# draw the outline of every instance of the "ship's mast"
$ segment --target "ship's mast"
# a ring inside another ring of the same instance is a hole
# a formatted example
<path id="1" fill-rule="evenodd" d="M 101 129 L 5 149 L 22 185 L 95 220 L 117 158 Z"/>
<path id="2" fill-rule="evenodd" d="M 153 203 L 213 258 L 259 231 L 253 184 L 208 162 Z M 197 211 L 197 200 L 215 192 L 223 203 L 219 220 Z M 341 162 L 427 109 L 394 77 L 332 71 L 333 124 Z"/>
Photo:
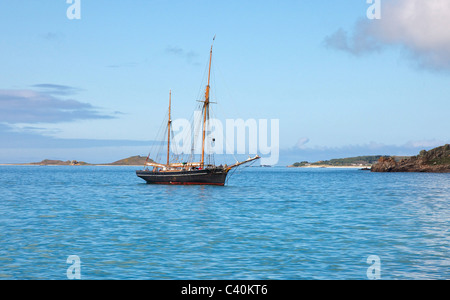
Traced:
<path id="1" fill-rule="evenodd" d="M 171 125 L 171 91 L 170 89 L 169 96 L 169 105 L 168 122 L 168 137 L 167 154 L 167 166 L 169 166 L 170 147 L 170 143 Z"/>
<path id="2" fill-rule="evenodd" d="M 204 167 L 205 147 L 206 129 L 206 125 L 207 117 L 209 117 L 209 108 L 210 100 L 209 102 L 210 94 L 210 79 L 211 69 L 212 55 L 213 43 L 211 46 L 209 63 L 208 78 L 208 82 L 206 88 L 205 95 L 205 99 L 203 109 L 203 122 L 202 143 L 202 150 L 201 165 L 202 169 Z M 214 44 L 215 37 L 214 35 L 213 42 Z"/>

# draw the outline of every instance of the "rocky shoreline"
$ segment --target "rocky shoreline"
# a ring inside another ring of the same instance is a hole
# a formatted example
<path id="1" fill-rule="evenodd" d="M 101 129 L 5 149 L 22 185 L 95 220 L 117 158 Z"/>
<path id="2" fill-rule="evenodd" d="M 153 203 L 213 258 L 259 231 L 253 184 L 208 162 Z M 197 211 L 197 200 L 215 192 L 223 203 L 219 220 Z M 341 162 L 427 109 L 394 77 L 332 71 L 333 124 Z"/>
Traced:
<path id="1" fill-rule="evenodd" d="M 450 144 L 445 145 L 428 151 L 422 150 L 419 155 L 397 161 L 392 157 L 381 157 L 371 168 L 371 172 L 416 172 L 439 173 L 450 173 Z"/>

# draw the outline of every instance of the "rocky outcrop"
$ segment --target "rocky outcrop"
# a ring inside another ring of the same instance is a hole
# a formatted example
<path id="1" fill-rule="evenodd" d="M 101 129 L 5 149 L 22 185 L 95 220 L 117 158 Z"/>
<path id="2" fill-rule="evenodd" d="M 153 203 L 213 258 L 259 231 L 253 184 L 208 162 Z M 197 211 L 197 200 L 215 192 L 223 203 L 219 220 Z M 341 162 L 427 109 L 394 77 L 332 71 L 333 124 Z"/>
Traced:
<path id="1" fill-rule="evenodd" d="M 381 157 L 378 161 L 378 162 L 373 165 L 372 164 L 371 171 L 374 172 L 391 172 L 397 167 L 397 163 L 394 158 L 390 157 Z"/>
<path id="2" fill-rule="evenodd" d="M 422 150 L 419 155 L 397 161 L 392 157 L 381 157 L 376 164 L 371 167 L 371 172 L 422 172 L 445 173 L 450 172 L 450 144 L 445 145 L 428 151 Z"/>

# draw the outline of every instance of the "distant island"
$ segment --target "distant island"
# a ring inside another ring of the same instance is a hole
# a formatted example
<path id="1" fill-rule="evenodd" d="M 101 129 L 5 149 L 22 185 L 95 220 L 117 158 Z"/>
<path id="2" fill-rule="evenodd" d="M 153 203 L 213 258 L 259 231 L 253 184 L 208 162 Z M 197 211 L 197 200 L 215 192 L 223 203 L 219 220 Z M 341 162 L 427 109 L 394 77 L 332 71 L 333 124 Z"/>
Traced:
<path id="1" fill-rule="evenodd" d="M 323 161 L 313 162 L 311 163 L 307 161 L 297 162 L 287 167 L 371 167 L 371 165 L 377 162 L 383 156 L 379 155 L 375 156 L 364 156 L 352 157 L 346 158 L 334 159 Z"/>
<path id="2" fill-rule="evenodd" d="M 394 159 L 393 157 L 381 157 L 371 168 L 371 172 L 418 172 L 441 173 L 450 173 L 450 145 L 446 143 L 446 145 L 438 147 L 428 151 L 422 150 L 419 155 L 406 158 L 399 161 Z"/>
<path id="3" fill-rule="evenodd" d="M 25 165 L 29 165 L 52 166 L 87 166 L 91 165 L 91 166 L 95 165 L 112 166 L 141 166 L 145 165 L 147 158 L 146 156 L 141 156 L 133 156 L 123 159 L 111 163 L 97 164 L 91 164 L 83 161 L 71 160 L 64 161 L 58 160 L 44 159 L 43 161 L 24 164 Z M 150 158 L 149 161 L 153 161 Z"/>
<path id="4" fill-rule="evenodd" d="M 64 166 L 73 165 L 71 166 L 80 165 L 91 165 L 87 163 L 86 162 L 73 160 L 64 161 L 58 160 L 44 159 L 44 160 L 40 162 L 34 162 L 25 164 L 28 165 L 49 165 L 60 166 Z"/>
<path id="5" fill-rule="evenodd" d="M 147 157 L 145 156 L 141 156 L 137 155 L 139 156 L 133 156 L 123 159 L 119 160 L 109 164 L 104 164 L 107 165 L 126 166 L 144 166 L 147 161 Z M 153 162 L 153 160 L 152 159 L 148 159 L 149 162 Z"/>

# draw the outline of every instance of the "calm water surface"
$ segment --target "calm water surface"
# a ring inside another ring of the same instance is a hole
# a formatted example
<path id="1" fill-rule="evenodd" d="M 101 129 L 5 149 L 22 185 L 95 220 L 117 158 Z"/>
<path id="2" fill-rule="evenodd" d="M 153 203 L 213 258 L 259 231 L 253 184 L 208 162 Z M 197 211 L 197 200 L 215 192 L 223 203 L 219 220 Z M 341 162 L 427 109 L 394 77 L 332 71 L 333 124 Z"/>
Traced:
<path id="1" fill-rule="evenodd" d="M 342 169 L 242 168 L 241 172 L 233 175 L 225 187 L 148 185 L 134 175 L 135 167 L 70 167 L 0 166 L 0 279 L 67 279 L 66 271 L 71 265 L 66 262 L 69 255 L 80 256 L 82 279 L 367 279 L 368 257 L 373 254 L 380 258 L 381 279 L 450 279 L 450 174 L 375 174 L 358 170 Z"/>

